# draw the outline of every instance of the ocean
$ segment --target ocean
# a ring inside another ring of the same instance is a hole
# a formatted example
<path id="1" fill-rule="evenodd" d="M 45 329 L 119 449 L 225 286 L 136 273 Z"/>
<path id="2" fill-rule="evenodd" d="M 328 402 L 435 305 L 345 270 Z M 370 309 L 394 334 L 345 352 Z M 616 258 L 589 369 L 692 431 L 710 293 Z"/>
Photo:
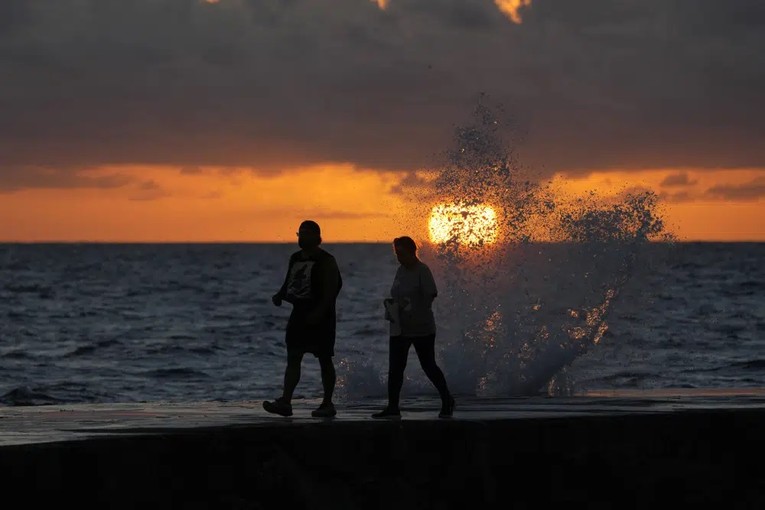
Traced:
<path id="1" fill-rule="evenodd" d="M 1 244 L 0 249 L 0 402 L 4 405 L 36 405 L 70 403 L 242 401 L 267 400 L 279 395 L 285 363 L 284 330 L 290 306 L 274 307 L 270 298 L 283 281 L 288 258 L 298 247 L 284 244 Z M 522 257 L 510 250 L 493 259 L 491 275 L 478 276 L 482 266 L 456 268 L 425 251 L 421 258 L 433 268 L 441 293 L 434 306 L 438 327 L 437 357 L 455 394 L 487 396 L 574 395 L 610 390 L 733 389 L 765 388 L 765 243 L 647 243 L 615 283 L 587 286 L 593 276 L 567 258 L 550 255 L 559 248 L 547 246 L 525 250 Z M 339 402 L 385 397 L 388 333 L 382 307 L 397 266 L 390 244 L 329 244 L 323 247 L 336 257 L 345 283 L 338 299 L 336 358 Z M 437 396 L 422 373 L 412 349 L 403 396 Z M 318 361 L 307 355 L 296 398 L 317 398 L 321 395 Z M 561 322 L 561 317 L 587 318 L 582 327 Z M 545 270 L 536 259 L 550 262 Z"/>

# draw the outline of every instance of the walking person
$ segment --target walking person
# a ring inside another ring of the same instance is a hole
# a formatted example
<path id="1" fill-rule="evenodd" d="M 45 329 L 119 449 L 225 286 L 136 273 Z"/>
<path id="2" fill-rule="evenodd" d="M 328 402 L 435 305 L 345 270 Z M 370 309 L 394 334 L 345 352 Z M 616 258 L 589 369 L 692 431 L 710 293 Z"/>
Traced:
<path id="1" fill-rule="evenodd" d="M 284 283 L 281 288 L 272 298 L 273 305 L 280 306 L 285 301 L 292 304 L 293 308 L 286 329 L 287 365 L 285 371 L 282 395 L 274 400 L 262 402 L 267 412 L 284 416 L 292 416 L 292 397 L 301 375 L 302 357 L 307 353 L 313 354 L 319 360 L 323 390 L 323 400 L 319 407 L 310 414 L 315 417 L 333 417 L 337 412 L 332 401 L 336 380 L 336 374 L 333 362 L 336 327 L 336 299 L 342 286 L 342 279 L 335 258 L 320 247 L 322 240 L 320 227 L 315 221 L 307 220 L 300 224 L 297 234 L 300 251 L 291 255 Z"/>
<path id="2" fill-rule="evenodd" d="M 431 271 L 428 266 L 417 257 L 417 246 L 412 238 L 405 236 L 394 239 L 393 246 L 400 265 L 396 273 L 391 290 L 391 298 L 385 300 L 386 316 L 391 321 L 389 344 L 388 405 L 380 412 L 373 414 L 372 418 L 400 418 L 400 394 L 410 346 L 414 346 L 422 369 L 438 391 L 442 402 L 439 418 L 452 418 L 455 405 L 455 401 L 449 390 L 443 373 L 435 361 L 435 348 L 436 326 L 431 304 L 437 295 L 437 287 Z"/>

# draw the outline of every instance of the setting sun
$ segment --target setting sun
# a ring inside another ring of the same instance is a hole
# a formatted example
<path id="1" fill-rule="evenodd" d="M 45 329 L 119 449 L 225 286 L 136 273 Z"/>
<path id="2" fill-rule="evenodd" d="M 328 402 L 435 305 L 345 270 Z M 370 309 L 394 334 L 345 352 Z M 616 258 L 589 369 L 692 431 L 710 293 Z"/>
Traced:
<path id="1" fill-rule="evenodd" d="M 496 210 L 487 205 L 468 205 L 456 203 L 439 204 L 432 208 L 429 223 L 429 230 L 431 241 L 435 243 L 444 243 L 452 241 L 471 246 L 493 243 L 497 241 L 498 234 Z"/>

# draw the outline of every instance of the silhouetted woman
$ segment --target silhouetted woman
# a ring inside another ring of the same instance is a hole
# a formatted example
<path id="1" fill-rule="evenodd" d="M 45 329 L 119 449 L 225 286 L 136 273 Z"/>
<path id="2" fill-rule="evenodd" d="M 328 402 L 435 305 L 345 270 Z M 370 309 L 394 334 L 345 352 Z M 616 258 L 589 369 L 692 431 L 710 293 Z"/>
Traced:
<path id="1" fill-rule="evenodd" d="M 391 290 L 391 299 L 386 300 L 386 317 L 391 321 L 389 347 L 388 404 L 385 409 L 372 415 L 373 418 L 400 418 L 399 400 L 410 346 L 414 345 L 418 357 L 424 372 L 439 392 L 442 402 L 439 418 L 450 418 L 453 413 L 455 402 L 448 389 L 444 375 L 435 360 L 435 345 L 436 327 L 431 304 L 437 295 L 437 288 L 432 274 L 428 266 L 417 258 L 417 246 L 412 238 L 404 236 L 394 239 L 393 246 L 400 265 L 396 273 Z"/>

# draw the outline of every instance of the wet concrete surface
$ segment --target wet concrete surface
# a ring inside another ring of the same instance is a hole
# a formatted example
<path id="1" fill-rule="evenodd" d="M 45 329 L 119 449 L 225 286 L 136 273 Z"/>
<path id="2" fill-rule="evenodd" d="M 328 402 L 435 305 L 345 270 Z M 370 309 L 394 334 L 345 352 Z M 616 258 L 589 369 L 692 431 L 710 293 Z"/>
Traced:
<path id="1" fill-rule="evenodd" d="M 286 418 L 265 414 L 259 402 L 88 404 L 0 408 L 0 477 L 6 494 L 21 493 L 27 504 L 72 504 L 80 508 L 423 508 L 533 508 L 553 504 L 585 504 L 589 508 L 653 508 L 660 504 L 723 504 L 731 508 L 762 508 L 765 503 L 765 390 L 746 389 L 592 393 L 568 398 L 459 398 L 454 419 L 437 420 L 438 402 L 430 397 L 406 399 L 402 420 L 372 420 L 369 415 L 380 408 L 379 400 L 339 404 L 336 419 L 310 418 L 317 401 L 294 401 L 294 417 Z"/>

